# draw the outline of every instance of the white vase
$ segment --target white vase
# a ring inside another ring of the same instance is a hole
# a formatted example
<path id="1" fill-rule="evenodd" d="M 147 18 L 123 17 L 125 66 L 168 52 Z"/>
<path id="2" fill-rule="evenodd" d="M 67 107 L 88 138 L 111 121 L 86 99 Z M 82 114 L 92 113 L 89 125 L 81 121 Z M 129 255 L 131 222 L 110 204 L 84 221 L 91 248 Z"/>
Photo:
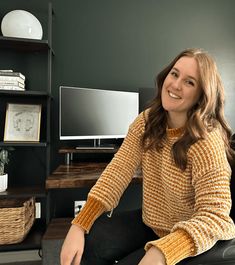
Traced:
<path id="1" fill-rule="evenodd" d="M 6 14 L 3 18 L 1 24 L 1 28 L 3 36 L 10 37 L 26 38 L 33 39 L 42 39 L 43 32 L 42 27 L 39 21 L 34 15 L 27 11 L 23 10 L 13 10 Z"/>
<path id="2" fill-rule="evenodd" d="M 0 175 L 0 192 L 6 191 L 6 190 L 8 186 L 8 174 L 3 174 L 5 175 Z"/>

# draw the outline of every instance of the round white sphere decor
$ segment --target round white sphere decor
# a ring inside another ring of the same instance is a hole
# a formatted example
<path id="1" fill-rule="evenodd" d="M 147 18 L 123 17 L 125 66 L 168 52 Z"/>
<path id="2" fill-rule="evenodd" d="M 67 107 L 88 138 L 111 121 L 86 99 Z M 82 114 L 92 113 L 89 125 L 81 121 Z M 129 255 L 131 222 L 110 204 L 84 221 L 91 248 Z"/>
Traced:
<path id="1" fill-rule="evenodd" d="M 42 27 L 39 21 L 34 15 L 27 11 L 23 10 L 13 10 L 6 14 L 3 18 L 1 24 L 1 28 L 3 36 L 10 37 L 26 38 L 33 39 L 42 39 L 43 33 Z"/>

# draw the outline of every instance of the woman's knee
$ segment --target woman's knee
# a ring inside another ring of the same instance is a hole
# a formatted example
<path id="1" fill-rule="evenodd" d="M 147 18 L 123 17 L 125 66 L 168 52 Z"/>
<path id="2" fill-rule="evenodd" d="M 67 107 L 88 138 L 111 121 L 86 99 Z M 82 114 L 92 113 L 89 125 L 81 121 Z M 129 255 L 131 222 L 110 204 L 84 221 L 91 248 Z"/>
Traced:
<path id="1" fill-rule="evenodd" d="M 152 236 L 154 233 L 142 223 L 142 213 L 140 209 L 136 210 L 121 212 L 115 212 L 111 218 L 107 216 L 107 213 L 98 218 L 92 227 L 88 235 L 86 235 L 85 242 L 85 249 L 84 256 L 91 255 L 98 257 L 106 258 L 110 259 L 124 256 L 129 253 L 138 248 L 144 245 L 146 241 L 150 239 L 149 234 Z"/>

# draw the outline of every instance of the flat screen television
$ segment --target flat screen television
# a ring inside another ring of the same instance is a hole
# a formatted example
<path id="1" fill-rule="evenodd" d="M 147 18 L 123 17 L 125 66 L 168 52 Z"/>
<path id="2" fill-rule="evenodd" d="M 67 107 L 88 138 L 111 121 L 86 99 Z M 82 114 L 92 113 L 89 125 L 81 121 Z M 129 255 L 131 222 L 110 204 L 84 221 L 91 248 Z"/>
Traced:
<path id="1" fill-rule="evenodd" d="M 59 124 L 60 140 L 72 140 L 79 139 L 77 140 L 90 139 L 114 139 L 123 138 L 126 136 L 129 126 L 135 119 L 139 112 L 139 92 L 132 92 L 109 90 L 87 88 L 63 86 L 60 86 L 59 91 Z"/>

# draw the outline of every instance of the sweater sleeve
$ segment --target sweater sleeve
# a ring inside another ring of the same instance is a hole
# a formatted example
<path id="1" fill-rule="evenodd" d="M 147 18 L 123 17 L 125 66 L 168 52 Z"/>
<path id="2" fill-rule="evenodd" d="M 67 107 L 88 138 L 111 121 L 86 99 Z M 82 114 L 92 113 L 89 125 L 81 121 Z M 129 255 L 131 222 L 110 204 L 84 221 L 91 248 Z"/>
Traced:
<path id="1" fill-rule="evenodd" d="M 78 215 L 72 220 L 72 224 L 77 225 L 78 225 L 81 227 L 88 233 L 94 222 L 105 210 L 105 208 L 103 204 L 95 199 L 89 196 L 86 203 Z"/>
<path id="2" fill-rule="evenodd" d="M 172 265 L 176 264 L 180 261 L 194 254 L 194 243 L 190 235 L 183 230 L 176 230 L 176 231 L 169 234 L 157 240 L 152 241 L 148 242 L 145 246 L 145 249 L 147 252 L 150 247 L 154 246 L 161 250 L 165 257 L 166 263 L 168 265 Z"/>
<path id="3" fill-rule="evenodd" d="M 116 153 L 114 157 L 90 191 L 88 195 L 88 199 L 87 202 L 79 214 L 75 218 L 71 223 L 79 225 L 84 228 L 86 232 L 88 232 L 95 220 L 105 211 L 110 211 L 118 205 L 120 198 L 130 182 L 138 166 L 140 165 L 142 157 L 142 148 L 141 139 L 144 131 L 145 125 L 144 113 L 141 113 L 130 126 L 128 133 L 117 153 Z"/>

